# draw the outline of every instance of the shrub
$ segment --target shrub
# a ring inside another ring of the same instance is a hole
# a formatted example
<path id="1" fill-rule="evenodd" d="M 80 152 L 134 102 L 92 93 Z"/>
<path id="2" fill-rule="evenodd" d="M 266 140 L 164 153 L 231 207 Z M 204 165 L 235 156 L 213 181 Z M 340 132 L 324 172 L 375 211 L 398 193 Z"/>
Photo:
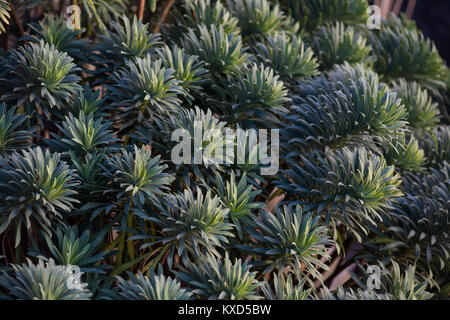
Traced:
<path id="1" fill-rule="evenodd" d="M 70 1 L 0 1 L 0 32 L 3 39 L 0 63 L 0 299 L 104 299 L 113 300 L 218 299 L 353 300 L 438 299 L 449 298 L 449 272 L 450 134 L 448 113 L 450 85 L 448 69 L 434 45 L 406 16 L 383 19 L 380 30 L 367 30 L 368 0 L 185 0 L 181 1 L 77 0 L 82 10 L 79 28 L 70 28 L 62 15 Z M 380 288 L 374 291 L 367 286 L 371 266 L 382 270 Z M 353 269 L 351 281 L 344 274 Z"/>

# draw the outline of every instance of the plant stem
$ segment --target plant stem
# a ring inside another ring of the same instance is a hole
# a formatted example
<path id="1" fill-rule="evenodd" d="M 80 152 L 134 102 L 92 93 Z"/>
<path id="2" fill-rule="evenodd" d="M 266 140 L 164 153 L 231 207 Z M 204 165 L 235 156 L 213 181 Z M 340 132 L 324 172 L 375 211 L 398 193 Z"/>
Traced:
<path id="1" fill-rule="evenodd" d="M 21 36 L 24 36 L 24 30 L 21 23 L 16 11 L 13 5 L 12 5 L 9 0 L 9 4 L 11 9 L 11 13 L 14 20 L 19 30 Z"/>
<path id="2" fill-rule="evenodd" d="M 140 0 L 139 8 L 138 17 L 141 20 L 143 20 L 145 7 L 145 0 Z"/>
<path id="3" fill-rule="evenodd" d="M 158 33 L 161 27 L 161 26 L 175 1 L 176 0 L 168 0 L 160 7 L 162 8 L 160 14 L 156 15 L 158 18 L 155 22 L 153 26 L 151 31 L 154 33 Z"/>
<path id="4" fill-rule="evenodd" d="M 132 235 L 131 233 L 127 233 L 127 251 L 130 259 L 133 260 L 135 259 L 134 248 L 133 241 L 130 241 L 129 239 Z M 134 218 L 133 214 L 129 213 L 128 212 L 127 227 L 132 228 L 133 226 L 133 218 Z"/>

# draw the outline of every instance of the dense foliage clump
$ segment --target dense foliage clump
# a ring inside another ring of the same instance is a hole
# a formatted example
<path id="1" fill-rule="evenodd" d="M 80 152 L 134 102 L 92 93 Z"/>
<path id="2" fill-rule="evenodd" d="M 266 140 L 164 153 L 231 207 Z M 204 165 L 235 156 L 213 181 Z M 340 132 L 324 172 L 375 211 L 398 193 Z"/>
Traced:
<path id="1" fill-rule="evenodd" d="M 193 299 L 375 300 L 448 298 L 450 290 L 449 227 L 450 185 L 449 71 L 432 42 L 406 17 L 389 16 L 378 30 L 367 29 L 368 3 L 364 0 L 182 0 L 169 7 L 162 1 L 78 1 L 82 13 L 72 30 L 61 13 L 71 1 L 50 2 L 37 0 L 32 2 L 0 0 L 0 32 L 5 50 L 0 52 L 0 299 L 124 299 L 128 300 Z M 382 270 L 378 290 L 368 286 L 370 266 Z M 266 175 L 264 171 L 274 158 L 278 169 Z M 265 142 L 261 129 L 278 129 Z M 353 281 L 339 282 L 350 269 Z"/>

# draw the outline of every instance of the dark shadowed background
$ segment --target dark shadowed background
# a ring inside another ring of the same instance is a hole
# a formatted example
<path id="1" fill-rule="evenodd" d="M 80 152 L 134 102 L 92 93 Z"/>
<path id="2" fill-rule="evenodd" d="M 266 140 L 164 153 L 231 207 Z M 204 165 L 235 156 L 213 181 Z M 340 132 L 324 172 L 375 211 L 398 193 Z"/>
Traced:
<path id="1" fill-rule="evenodd" d="M 450 0 L 417 0 L 416 7 L 412 18 L 415 20 L 418 26 L 426 36 L 432 39 L 435 43 L 441 55 L 446 61 L 449 66 L 450 64 Z"/>

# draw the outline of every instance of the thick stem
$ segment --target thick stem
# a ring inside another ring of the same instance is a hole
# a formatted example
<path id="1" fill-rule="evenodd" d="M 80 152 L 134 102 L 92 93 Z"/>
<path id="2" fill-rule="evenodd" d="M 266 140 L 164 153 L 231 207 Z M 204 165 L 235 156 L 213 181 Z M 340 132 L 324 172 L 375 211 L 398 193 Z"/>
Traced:
<path id="1" fill-rule="evenodd" d="M 138 17 L 141 20 L 143 20 L 145 7 L 145 2 L 147 1 L 143 0 L 140 0 L 139 6 Z"/>
<path id="2" fill-rule="evenodd" d="M 9 4 L 11 9 L 11 13 L 14 20 L 18 28 L 21 35 L 22 36 L 24 36 L 24 30 L 19 18 L 16 11 L 14 7 L 10 2 Z"/>
<path id="3" fill-rule="evenodd" d="M 402 7 L 403 1 L 404 0 L 397 0 L 392 10 L 395 15 L 398 15 L 400 12 Z"/>
<path id="4" fill-rule="evenodd" d="M 134 248 L 133 241 L 130 241 L 129 239 L 132 235 L 132 233 L 127 233 L 127 251 L 130 259 L 133 260 L 135 259 Z M 133 214 L 129 213 L 128 212 L 127 227 L 129 228 L 133 228 L 133 218 L 134 218 Z"/>
<path id="5" fill-rule="evenodd" d="M 6 233 L 5 232 L 2 238 L 1 244 L 2 252 L 4 253 L 4 257 L 6 264 L 7 267 L 8 265 L 8 256 L 6 250 L 5 244 L 7 237 Z"/>
<path id="6" fill-rule="evenodd" d="M 116 259 L 116 266 L 120 266 L 122 264 L 123 258 L 123 249 L 125 245 L 125 239 L 126 241 L 125 233 L 122 231 L 119 236 L 118 248 L 119 252 Z"/>
<path id="7" fill-rule="evenodd" d="M 407 18 L 411 19 L 413 15 L 416 3 L 416 0 L 410 0 L 407 7 L 406 12 L 406 14 Z"/>
<path id="8" fill-rule="evenodd" d="M 158 33 L 160 29 L 162 24 L 166 18 L 171 8 L 175 1 L 176 0 L 168 0 L 159 8 L 162 8 L 160 12 L 160 14 L 156 15 L 158 17 L 154 24 L 152 28 L 152 32 L 154 33 Z"/>

